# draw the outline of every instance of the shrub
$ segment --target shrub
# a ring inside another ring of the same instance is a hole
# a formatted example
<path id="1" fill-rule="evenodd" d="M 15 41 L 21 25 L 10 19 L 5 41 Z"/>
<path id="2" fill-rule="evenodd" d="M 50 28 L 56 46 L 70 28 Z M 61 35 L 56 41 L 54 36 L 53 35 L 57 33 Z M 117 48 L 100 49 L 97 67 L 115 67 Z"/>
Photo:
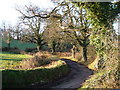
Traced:
<path id="1" fill-rule="evenodd" d="M 22 50 L 21 49 L 20 54 L 26 54 L 26 52 Z"/>
<path id="2" fill-rule="evenodd" d="M 25 59 L 21 61 L 21 67 L 24 69 L 28 69 L 38 67 L 42 65 L 44 65 L 49 64 L 51 60 L 46 57 L 47 56 L 41 55 L 43 56 L 34 56 L 34 57 L 29 59 Z"/>
<path id="3" fill-rule="evenodd" d="M 75 57 L 78 61 L 82 60 L 82 54 L 80 53 L 76 53 Z"/>
<path id="4" fill-rule="evenodd" d="M 34 55 L 39 56 L 43 56 L 43 55 L 47 57 L 48 58 L 52 56 L 49 52 L 45 51 L 41 51 L 39 52 L 38 52 Z"/>

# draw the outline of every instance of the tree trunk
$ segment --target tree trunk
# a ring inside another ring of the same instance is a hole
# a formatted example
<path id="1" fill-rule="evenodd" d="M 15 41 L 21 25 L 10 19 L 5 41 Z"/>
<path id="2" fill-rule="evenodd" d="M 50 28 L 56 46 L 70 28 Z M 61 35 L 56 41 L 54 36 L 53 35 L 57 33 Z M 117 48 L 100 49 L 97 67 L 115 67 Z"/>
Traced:
<path id="1" fill-rule="evenodd" d="M 52 46 L 52 54 L 55 54 L 56 50 L 55 51 L 55 46 L 56 45 Z"/>
<path id="2" fill-rule="evenodd" d="M 76 48 L 73 44 L 72 53 L 72 57 L 75 58 L 76 50 Z"/>
<path id="3" fill-rule="evenodd" d="M 56 53 L 55 52 L 55 48 L 52 48 L 52 54 Z"/>
<path id="4" fill-rule="evenodd" d="M 19 33 L 17 36 L 17 40 L 19 40 Z"/>
<path id="5" fill-rule="evenodd" d="M 86 61 L 87 61 L 87 47 L 83 47 L 83 60 Z"/>
<path id="6" fill-rule="evenodd" d="M 52 43 L 52 54 L 55 54 L 56 50 L 56 42 L 54 41 L 50 42 Z"/>
<path id="7" fill-rule="evenodd" d="M 41 49 L 41 46 L 38 45 L 37 48 L 38 53 Z"/>

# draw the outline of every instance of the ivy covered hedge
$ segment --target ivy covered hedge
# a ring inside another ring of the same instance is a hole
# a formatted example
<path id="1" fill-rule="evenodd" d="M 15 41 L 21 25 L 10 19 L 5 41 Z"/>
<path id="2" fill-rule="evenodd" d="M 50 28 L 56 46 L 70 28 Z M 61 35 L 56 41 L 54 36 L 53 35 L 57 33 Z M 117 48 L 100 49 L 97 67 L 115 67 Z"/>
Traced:
<path id="1" fill-rule="evenodd" d="M 42 84 L 50 82 L 55 80 L 68 73 L 69 69 L 67 65 L 64 61 L 59 60 L 58 62 L 57 60 L 57 64 L 59 64 L 55 67 L 49 68 L 43 68 L 39 67 L 34 69 L 24 70 L 18 70 L 12 69 L 2 70 L 2 87 L 5 88 L 10 88 L 15 87 L 13 88 L 20 87 L 26 87 L 33 84 L 38 83 Z"/>

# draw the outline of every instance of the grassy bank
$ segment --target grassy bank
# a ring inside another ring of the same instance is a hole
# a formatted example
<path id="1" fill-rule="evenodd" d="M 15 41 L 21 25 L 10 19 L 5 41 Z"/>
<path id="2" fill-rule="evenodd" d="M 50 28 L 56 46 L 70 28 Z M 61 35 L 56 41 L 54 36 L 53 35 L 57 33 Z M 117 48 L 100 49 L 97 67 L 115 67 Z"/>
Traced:
<path id="1" fill-rule="evenodd" d="M 2 76 L 3 83 L 2 81 L 3 88 L 18 87 L 25 87 L 29 85 L 31 85 L 37 83 L 43 84 L 46 83 L 51 82 L 55 80 L 68 73 L 69 69 L 67 65 L 64 61 L 58 60 L 60 61 L 56 61 L 54 65 L 47 67 L 39 67 L 32 69 L 27 70 L 23 69 L 24 70 L 20 69 L 22 70 L 18 69 L 20 70 L 14 69 L 10 69 L 2 70 L 2 71 L 3 78 Z"/>
<path id="2" fill-rule="evenodd" d="M 0 53 L 0 70 L 2 73 L 2 84 L 3 86 L 1 87 L 5 88 L 20 87 L 26 87 L 30 85 L 32 85 L 38 83 L 42 84 L 46 83 L 51 82 L 61 77 L 62 76 L 66 75 L 68 73 L 69 69 L 67 65 L 64 61 L 60 60 L 53 60 L 48 58 L 49 61 L 50 59 L 50 63 L 46 65 L 40 66 L 33 68 L 16 68 L 22 65 L 21 64 L 23 65 L 25 62 L 25 65 L 23 66 L 27 67 L 25 66 L 29 64 L 32 65 L 29 63 L 35 63 L 35 59 L 33 56 L 27 55 L 17 54 L 5 52 L 1 52 L 3 53 Z M 37 58 L 40 59 L 43 63 L 43 61 L 47 60 L 46 59 L 44 54 L 44 58 L 42 55 L 42 58 Z M 28 60 L 29 62 L 25 61 Z M 33 57 L 34 59 L 32 59 Z"/>
<path id="3" fill-rule="evenodd" d="M 114 50 L 113 57 L 115 58 L 109 58 L 106 60 L 105 67 L 102 69 L 97 70 L 95 74 L 94 72 L 94 75 L 91 75 L 89 79 L 84 82 L 82 87 L 77 90 L 80 90 L 84 88 L 88 88 L 86 89 L 93 88 L 104 88 L 115 89 L 119 89 L 120 87 L 120 63 L 119 65 L 120 58 L 118 57 L 118 53 L 119 54 L 117 50 L 115 52 Z M 98 60 L 96 58 L 92 65 L 91 66 L 96 64 L 94 63 Z M 112 56 L 111 53 L 108 57 Z"/>
<path id="4" fill-rule="evenodd" d="M 17 66 L 21 63 L 19 62 L 22 61 L 22 59 L 28 58 L 32 58 L 32 56 L 28 55 L 17 54 L 5 52 L 1 52 L 0 55 L 0 69 L 2 69 L 7 68 L 5 69 L 10 68 L 12 68 Z"/>

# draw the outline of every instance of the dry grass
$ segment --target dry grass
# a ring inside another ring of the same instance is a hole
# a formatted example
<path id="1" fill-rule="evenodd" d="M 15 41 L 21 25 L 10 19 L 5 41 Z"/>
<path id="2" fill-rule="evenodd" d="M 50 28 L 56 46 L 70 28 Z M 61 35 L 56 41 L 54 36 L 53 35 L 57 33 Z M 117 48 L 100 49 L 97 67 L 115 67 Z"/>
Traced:
<path id="1" fill-rule="evenodd" d="M 79 63 L 83 64 L 89 68 L 95 70 L 96 70 L 96 67 L 95 67 L 97 55 L 96 54 L 95 47 L 90 45 L 89 45 L 87 49 L 87 55 L 88 59 L 85 63 L 85 61 L 83 61 L 82 53 L 83 55 L 82 47 L 80 47 L 80 51 L 78 52 L 76 52 L 75 57 L 75 58 L 72 57 L 72 53 L 70 52 L 57 52 L 56 55 L 61 58 L 64 58 L 69 59 L 73 61 L 75 61 Z"/>
<path id="2" fill-rule="evenodd" d="M 59 57 L 70 57 L 71 56 L 71 52 L 56 52 L 56 55 Z"/>
<path id="3" fill-rule="evenodd" d="M 34 56 L 44 57 L 49 58 L 53 55 L 49 52 L 47 51 L 41 51 L 36 53 L 35 52 Z"/>
<path id="4" fill-rule="evenodd" d="M 45 51 L 37 52 L 39 53 L 34 54 L 34 56 L 38 56 L 44 58 L 52 58 L 50 59 L 55 60 L 59 58 L 57 57 L 61 58 L 65 58 L 70 59 L 77 62 L 84 64 L 86 66 L 91 69 L 96 70 L 96 67 L 93 65 L 97 64 L 94 62 L 97 57 L 96 58 L 96 54 L 95 47 L 90 45 L 89 45 L 87 49 L 88 51 L 87 50 L 88 59 L 85 63 L 82 59 L 83 59 L 82 55 L 83 51 L 82 53 L 82 47 L 80 47 L 80 51 L 78 52 L 76 52 L 75 58 L 72 58 L 72 53 L 70 52 L 56 52 L 55 55 L 53 55 L 49 52 Z"/>
<path id="5" fill-rule="evenodd" d="M 34 57 L 29 59 L 25 59 L 21 61 L 21 68 L 24 69 L 29 69 L 42 66 L 43 65 L 49 64 L 51 61 L 51 59 L 47 58 L 47 56 L 42 55 L 40 56 L 34 56 Z"/>

